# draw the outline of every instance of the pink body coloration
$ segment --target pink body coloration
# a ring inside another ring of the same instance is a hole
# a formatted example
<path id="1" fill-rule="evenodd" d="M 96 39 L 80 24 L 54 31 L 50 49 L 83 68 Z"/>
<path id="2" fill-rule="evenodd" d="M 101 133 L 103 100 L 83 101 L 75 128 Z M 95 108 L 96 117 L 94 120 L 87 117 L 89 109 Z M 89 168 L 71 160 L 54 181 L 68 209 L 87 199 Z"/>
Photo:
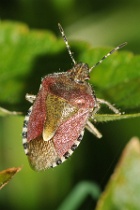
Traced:
<path id="1" fill-rule="evenodd" d="M 59 156 L 61 157 L 62 156 L 72 147 L 76 139 L 78 139 L 79 136 L 82 131 L 85 127 L 87 121 L 89 117 L 89 113 L 88 112 L 83 114 L 78 112 L 72 117 L 61 125 L 60 126 L 57 131 L 53 139 L 55 148 L 58 155 Z"/>
<path id="2" fill-rule="evenodd" d="M 49 84 L 50 86 L 51 82 L 55 82 L 55 81 L 52 77 L 52 81 L 51 78 L 48 78 L 45 85 L 40 89 L 37 96 L 37 100 L 35 100 L 34 105 L 32 110 L 32 114 L 30 116 L 28 124 L 27 140 L 29 141 L 36 138 L 42 134 L 43 127 L 46 117 L 46 99 L 48 94 L 49 88 Z"/>

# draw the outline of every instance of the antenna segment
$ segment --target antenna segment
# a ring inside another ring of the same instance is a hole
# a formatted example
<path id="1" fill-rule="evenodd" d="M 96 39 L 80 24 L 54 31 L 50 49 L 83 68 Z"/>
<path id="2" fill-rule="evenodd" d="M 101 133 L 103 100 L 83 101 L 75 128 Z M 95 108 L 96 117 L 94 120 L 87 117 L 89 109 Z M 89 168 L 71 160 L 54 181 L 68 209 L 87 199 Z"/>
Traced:
<path id="1" fill-rule="evenodd" d="M 67 49 L 72 61 L 74 64 L 75 66 L 76 62 L 72 54 L 72 52 L 69 45 L 67 38 L 62 27 L 60 23 L 58 23 L 58 26 L 61 33 L 62 37 L 63 38 L 66 45 Z"/>
<path id="2" fill-rule="evenodd" d="M 105 59 L 118 50 L 122 48 L 126 45 L 127 45 L 127 42 L 125 42 L 121 44 L 120 45 L 113 49 L 108 53 L 99 61 L 89 69 L 89 71 L 90 73 L 93 69 L 94 68 L 103 62 Z"/>
<path id="3" fill-rule="evenodd" d="M 103 62 L 105 59 L 118 50 L 122 48 L 126 45 L 127 45 L 127 42 L 125 42 L 121 44 L 113 49 L 108 53 L 104 56 L 102 56 L 104 57 L 89 69 L 89 71 L 90 73 L 93 69 L 94 68 Z M 63 39 L 64 39 L 65 44 L 67 49 L 72 61 L 74 64 L 75 66 L 76 62 L 72 54 L 73 54 L 71 50 L 66 36 L 62 27 L 60 23 L 58 23 L 58 26 Z"/>

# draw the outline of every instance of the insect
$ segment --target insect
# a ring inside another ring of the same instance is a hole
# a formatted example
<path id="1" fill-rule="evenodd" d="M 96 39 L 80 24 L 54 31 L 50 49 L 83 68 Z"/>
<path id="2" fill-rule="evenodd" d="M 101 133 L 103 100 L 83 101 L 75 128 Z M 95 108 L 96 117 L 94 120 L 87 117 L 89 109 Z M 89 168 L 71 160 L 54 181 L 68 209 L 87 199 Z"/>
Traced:
<path id="1" fill-rule="evenodd" d="M 88 82 L 90 72 L 105 59 L 113 53 L 127 44 L 125 43 L 121 44 L 115 48 L 106 55 L 98 62 L 93 66 L 90 69 L 87 64 L 83 63 L 77 63 L 74 58 L 67 39 L 64 33 L 62 26 L 58 24 L 59 29 L 66 45 L 67 49 L 71 59 L 74 64 L 73 68 L 65 72 L 50 74 L 46 76 L 42 79 L 40 87 L 37 96 L 34 95 L 26 94 L 26 99 L 33 104 L 29 109 L 25 117 L 24 121 L 22 134 L 24 151 L 27 156 L 31 166 L 34 170 L 39 171 L 44 170 L 48 168 L 54 167 L 60 164 L 66 160 L 73 153 L 80 143 L 83 137 L 85 128 L 93 134 L 98 138 L 102 137 L 101 133 L 98 131 L 90 121 L 90 119 L 94 119 L 94 116 L 100 108 L 100 105 L 103 104 L 107 105 L 115 114 L 122 114 L 115 107 L 108 102 L 102 99 L 96 98 L 94 91 L 91 86 Z"/>

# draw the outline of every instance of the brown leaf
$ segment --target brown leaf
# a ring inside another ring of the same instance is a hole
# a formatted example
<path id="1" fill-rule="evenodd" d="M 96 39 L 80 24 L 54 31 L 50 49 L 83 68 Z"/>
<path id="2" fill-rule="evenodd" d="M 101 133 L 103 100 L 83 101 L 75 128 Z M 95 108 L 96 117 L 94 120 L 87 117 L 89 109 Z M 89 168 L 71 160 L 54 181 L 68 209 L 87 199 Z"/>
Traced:
<path id="1" fill-rule="evenodd" d="M 20 167 L 16 168 L 12 167 L 14 168 L 9 168 L 0 172 L 0 189 L 2 189 L 10 180 L 15 174 L 21 170 L 21 168 Z"/>

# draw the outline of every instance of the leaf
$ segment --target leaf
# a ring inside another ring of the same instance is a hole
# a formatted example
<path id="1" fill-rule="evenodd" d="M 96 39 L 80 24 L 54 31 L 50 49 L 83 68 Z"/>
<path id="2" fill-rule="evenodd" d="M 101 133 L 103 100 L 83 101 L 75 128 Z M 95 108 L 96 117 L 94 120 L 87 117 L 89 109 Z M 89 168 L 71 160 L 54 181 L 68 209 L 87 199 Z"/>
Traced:
<path id="1" fill-rule="evenodd" d="M 38 75 L 41 69 L 36 69 L 36 67 L 33 67 L 37 56 L 39 56 L 47 54 L 51 54 L 57 52 L 59 47 L 59 53 L 61 50 L 61 46 L 58 41 L 56 45 L 56 39 L 54 35 L 48 31 L 39 31 L 31 30 L 25 25 L 20 23 L 12 22 L 0 22 L 0 50 L 1 48 L 0 55 L 0 87 L 1 85 L 0 94 L 0 102 L 4 107 L 9 104 L 8 108 L 11 110 L 12 105 L 14 105 L 14 110 L 22 110 L 23 102 L 25 103 L 25 94 L 26 88 L 31 86 L 35 86 L 36 82 L 36 78 Z M 30 87 L 27 91 L 31 91 Z M 32 73 L 32 67 L 34 71 Z M 39 76 L 40 81 L 41 76 Z"/>
<path id="2" fill-rule="evenodd" d="M 128 144 L 124 150 L 121 158 L 110 180 L 97 205 L 96 210 L 105 210 L 112 209 L 117 210 L 124 209 L 131 210 L 136 209 L 134 210 L 139 210 L 140 206 L 140 175 L 139 177 L 140 171 L 140 143 L 138 138 L 134 137 Z"/>
<path id="3" fill-rule="evenodd" d="M 97 97 L 102 98 L 109 101 L 109 102 L 114 103 L 119 107 L 125 108 L 125 111 L 131 109 L 139 108 L 140 104 L 140 70 L 139 72 L 140 66 L 140 57 L 139 55 L 135 56 L 131 53 L 129 52 L 122 52 L 118 51 L 105 61 L 99 67 L 95 68 L 91 74 L 91 81 L 95 88 L 96 94 L 98 94 Z M 93 55 L 94 57 L 94 52 Z"/>
<path id="4" fill-rule="evenodd" d="M 11 179 L 15 174 L 21 170 L 20 166 L 19 168 L 9 168 L 0 172 L 0 189 L 2 189 Z"/>
<path id="5" fill-rule="evenodd" d="M 30 30 L 27 25 L 21 23 L 13 22 L 1 21 L 0 26 L 0 35 L 1 33 L 0 42 L 0 76 L 0 105 L 10 110 L 25 111 L 29 105 L 25 100 L 25 93 L 31 93 L 36 94 L 39 88 L 41 77 L 51 72 L 60 72 L 60 67 L 64 72 L 72 67 L 72 62 L 66 50 L 65 44 L 62 38 L 61 39 L 57 39 L 54 34 L 46 30 Z M 135 112 L 139 111 L 140 103 L 140 60 L 140 56 L 138 55 L 134 56 L 131 52 L 124 52 L 124 49 L 113 54 L 100 65 L 91 72 L 91 79 L 90 81 L 94 88 L 97 97 L 107 100 L 111 103 L 115 103 L 117 107 L 122 108 L 123 111 L 129 110 L 131 112 Z M 96 49 L 91 47 L 88 43 L 82 42 L 70 42 L 72 51 L 77 62 L 81 61 L 87 63 L 92 66 L 102 58 L 105 54 L 109 52 L 111 48 L 100 48 Z"/>

